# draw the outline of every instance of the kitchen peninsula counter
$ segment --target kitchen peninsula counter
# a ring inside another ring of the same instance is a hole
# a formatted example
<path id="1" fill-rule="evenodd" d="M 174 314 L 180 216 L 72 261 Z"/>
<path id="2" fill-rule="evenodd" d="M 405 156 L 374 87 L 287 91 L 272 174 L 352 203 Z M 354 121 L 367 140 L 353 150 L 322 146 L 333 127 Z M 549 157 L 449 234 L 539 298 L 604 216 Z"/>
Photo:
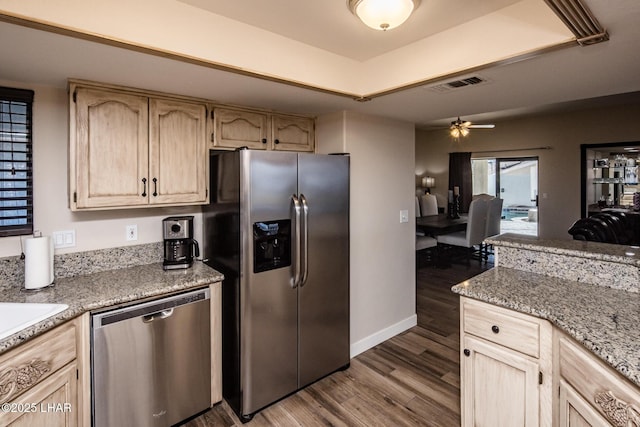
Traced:
<path id="1" fill-rule="evenodd" d="M 548 320 L 636 385 L 640 387 L 640 330 L 638 323 L 640 316 L 640 247 L 570 240 L 554 240 L 510 234 L 505 234 L 485 241 L 495 247 L 495 268 L 453 287 L 453 291 L 464 296 Z"/>
<path id="2" fill-rule="evenodd" d="M 635 384 L 640 387 L 640 329 L 637 324 L 640 317 L 640 293 L 583 283 L 515 269 L 498 266 L 453 287 L 455 293 L 498 306 L 546 319 L 579 342 L 601 359 Z"/>
<path id="3" fill-rule="evenodd" d="M 60 313 L 25 329 L 0 341 L 0 354 L 22 343 L 86 312 L 103 308 L 115 306 L 149 298 L 158 297 L 206 286 L 213 283 L 222 281 L 224 275 L 198 261 L 189 269 L 163 271 L 162 262 L 57 279 L 54 286 L 37 291 L 25 291 L 18 287 L 0 288 L 0 301 L 19 303 L 48 303 L 67 304 L 68 308 Z"/>

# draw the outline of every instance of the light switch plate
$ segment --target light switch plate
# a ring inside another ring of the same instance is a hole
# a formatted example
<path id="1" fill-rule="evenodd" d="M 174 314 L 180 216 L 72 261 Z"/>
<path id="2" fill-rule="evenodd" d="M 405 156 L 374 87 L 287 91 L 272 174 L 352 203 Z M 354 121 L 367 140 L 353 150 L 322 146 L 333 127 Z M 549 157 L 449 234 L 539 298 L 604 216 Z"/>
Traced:
<path id="1" fill-rule="evenodd" d="M 409 220 L 409 214 L 408 210 L 401 210 L 400 213 L 400 223 L 407 223 Z"/>

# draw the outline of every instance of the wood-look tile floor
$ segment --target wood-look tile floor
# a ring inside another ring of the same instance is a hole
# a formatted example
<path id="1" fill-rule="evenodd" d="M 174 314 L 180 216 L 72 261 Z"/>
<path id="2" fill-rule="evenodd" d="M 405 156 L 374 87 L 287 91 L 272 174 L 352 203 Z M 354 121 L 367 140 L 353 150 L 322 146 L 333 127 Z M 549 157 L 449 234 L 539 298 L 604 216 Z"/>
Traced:
<path id="1" fill-rule="evenodd" d="M 276 403 L 259 412 L 250 423 L 243 424 L 248 427 L 269 426 L 430 426 L 454 427 L 460 425 L 459 378 L 459 297 L 450 291 L 451 286 L 483 271 L 492 264 L 479 266 L 476 260 L 470 266 L 458 265 L 445 269 L 426 266 L 417 270 L 417 305 L 418 325 L 355 357 L 347 370 L 335 373 Z M 224 400 L 209 411 L 187 423 L 187 427 L 232 426 L 243 425 Z"/>

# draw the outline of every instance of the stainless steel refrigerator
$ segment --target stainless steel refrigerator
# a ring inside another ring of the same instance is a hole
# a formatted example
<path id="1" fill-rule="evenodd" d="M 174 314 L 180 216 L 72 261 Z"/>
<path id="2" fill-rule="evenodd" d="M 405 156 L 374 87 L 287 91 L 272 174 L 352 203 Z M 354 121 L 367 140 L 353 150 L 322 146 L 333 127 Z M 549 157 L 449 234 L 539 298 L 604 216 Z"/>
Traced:
<path id="1" fill-rule="evenodd" d="M 244 423 L 260 409 L 349 364 L 349 157 L 345 155 L 321 155 L 303 153 L 239 150 L 232 152 L 211 152 L 210 177 L 211 204 L 203 210 L 204 257 L 209 265 L 223 273 L 223 396 Z"/>

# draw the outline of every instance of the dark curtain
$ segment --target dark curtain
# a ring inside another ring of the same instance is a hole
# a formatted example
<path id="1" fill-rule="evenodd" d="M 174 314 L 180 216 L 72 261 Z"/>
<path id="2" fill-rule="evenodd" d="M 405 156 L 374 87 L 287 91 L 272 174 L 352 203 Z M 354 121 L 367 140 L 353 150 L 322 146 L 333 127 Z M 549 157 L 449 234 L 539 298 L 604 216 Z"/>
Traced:
<path id="1" fill-rule="evenodd" d="M 455 186 L 459 186 L 460 195 L 459 204 L 461 212 L 467 212 L 472 199 L 472 183 L 471 160 L 471 152 L 458 152 L 456 153 L 450 153 L 449 166 L 449 190 L 453 190 Z"/>

